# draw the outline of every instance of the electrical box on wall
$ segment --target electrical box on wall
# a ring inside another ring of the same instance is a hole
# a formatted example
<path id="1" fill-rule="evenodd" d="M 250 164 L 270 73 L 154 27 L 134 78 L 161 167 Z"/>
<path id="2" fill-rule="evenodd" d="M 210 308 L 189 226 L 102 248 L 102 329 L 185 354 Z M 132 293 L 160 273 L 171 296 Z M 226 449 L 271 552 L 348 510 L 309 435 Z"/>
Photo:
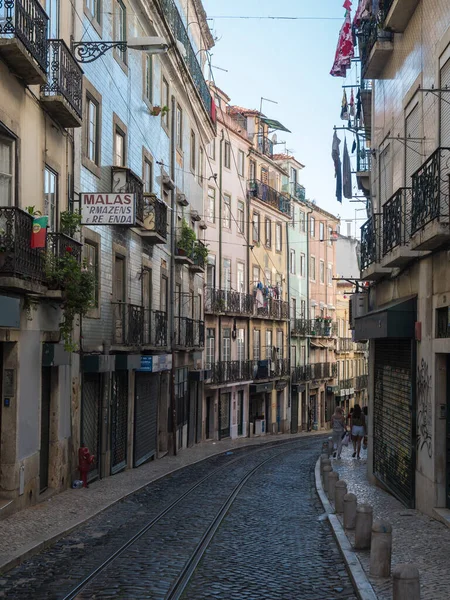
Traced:
<path id="1" fill-rule="evenodd" d="M 356 293 L 351 295 L 349 302 L 349 325 L 350 329 L 355 329 L 355 319 L 359 317 L 366 315 L 368 311 L 368 293 Z"/>

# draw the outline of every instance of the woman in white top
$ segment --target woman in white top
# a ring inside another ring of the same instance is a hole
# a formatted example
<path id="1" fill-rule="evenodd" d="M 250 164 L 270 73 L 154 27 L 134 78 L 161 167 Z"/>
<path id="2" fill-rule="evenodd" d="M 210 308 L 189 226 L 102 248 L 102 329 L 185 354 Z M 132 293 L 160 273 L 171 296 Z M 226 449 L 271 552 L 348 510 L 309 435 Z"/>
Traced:
<path id="1" fill-rule="evenodd" d="M 335 449 L 332 457 L 336 457 L 339 459 L 341 458 L 341 454 L 343 438 L 344 434 L 346 430 L 345 423 L 345 419 L 343 413 L 342 407 L 336 407 L 335 411 L 331 418 L 331 422 L 333 433 L 333 446 Z"/>

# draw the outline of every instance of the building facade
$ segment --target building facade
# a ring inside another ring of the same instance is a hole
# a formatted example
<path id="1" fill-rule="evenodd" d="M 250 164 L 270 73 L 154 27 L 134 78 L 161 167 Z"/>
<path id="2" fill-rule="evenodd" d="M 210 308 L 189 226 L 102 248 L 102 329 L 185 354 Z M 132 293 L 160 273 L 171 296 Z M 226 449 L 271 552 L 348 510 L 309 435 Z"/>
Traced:
<path id="1" fill-rule="evenodd" d="M 355 332 L 357 340 L 370 339 L 369 376 L 369 422 L 371 430 L 368 467 L 370 476 L 379 480 L 407 505 L 437 516 L 440 510 L 450 507 L 450 468 L 447 436 L 450 414 L 447 408 L 450 388 L 448 381 L 450 347 L 449 320 L 449 193 L 448 149 L 450 138 L 450 124 L 447 86 L 450 82 L 450 10 L 448 5 L 432 0 L 417 2 L 386 2 L 378 14 L 369 14 L 362 24 L 359 38 L 362 74 L 365 81 L 373 80 L 372 86 L 364 85 L 371 98 L 370 126 L 372 162 L 370 204 L 370 217 L 361 230 L 361 276 L 370 283 L 367 294 L 358 299 Z"/>

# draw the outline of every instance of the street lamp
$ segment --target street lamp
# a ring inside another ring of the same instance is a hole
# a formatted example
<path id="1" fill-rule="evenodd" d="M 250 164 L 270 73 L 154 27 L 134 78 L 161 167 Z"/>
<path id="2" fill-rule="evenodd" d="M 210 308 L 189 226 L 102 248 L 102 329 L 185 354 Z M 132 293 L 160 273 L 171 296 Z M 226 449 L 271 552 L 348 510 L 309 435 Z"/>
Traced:
<path id="1" fill-rule="evenodd" d="M 127 48 L 146 52 L 150 54 L 161 54 L 167 52 L 171 45 L 162 37 L 138 37 L 136 38 L 131 38 L 127 41 L 86 41 L 74 42 L 72 46 L 76 60 L 80 63 L 89 63 L 94 61 L 105 54 L 110 48 L 116 48 L 122 52 L 126 51 Z"/>

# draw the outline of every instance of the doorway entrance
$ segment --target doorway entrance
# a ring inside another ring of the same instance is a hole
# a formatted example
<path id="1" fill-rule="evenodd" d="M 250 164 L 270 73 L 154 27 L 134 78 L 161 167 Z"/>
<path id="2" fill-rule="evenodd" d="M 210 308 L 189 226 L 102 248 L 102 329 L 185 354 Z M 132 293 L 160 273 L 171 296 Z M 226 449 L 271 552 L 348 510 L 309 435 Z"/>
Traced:
<path id="1" fill-rule="evenodd" d="M 49 466 L 50 444 L 50 417 L 51 395 L 51 367 L 42 367 L 41 374 L 41 416 L 40 439 L 40 467 L 39 471 L 40 493 L 44 492 L 48 488 L 49 480 Z"/>

